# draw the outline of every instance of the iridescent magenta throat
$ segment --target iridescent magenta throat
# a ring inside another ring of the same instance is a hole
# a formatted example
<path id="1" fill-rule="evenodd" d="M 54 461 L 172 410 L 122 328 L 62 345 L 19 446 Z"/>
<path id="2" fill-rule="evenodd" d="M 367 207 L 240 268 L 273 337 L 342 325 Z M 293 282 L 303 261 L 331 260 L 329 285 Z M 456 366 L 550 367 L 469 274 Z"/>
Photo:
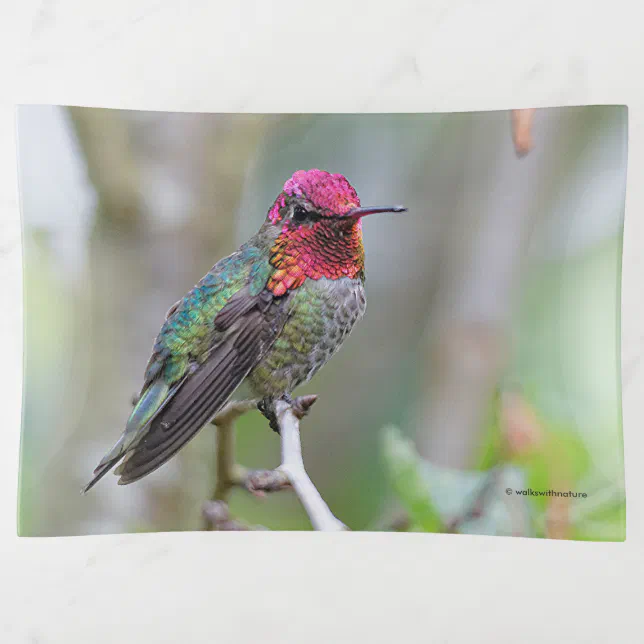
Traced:
<path id="1" fill-rule="evenodd" d="M 281 295 L 302 285 L 307 278 L 318 280 L 322 278 L 339 279 L 343 277 L 354 278 L 362 275 L 364 271 L 364 251 L 361 219 L 344 222 L 340 225 L 321 220 L 310 226 L 291 229 L 285 224 L 272 249 L 270 262 L 276 269 L 268 283 L 268 288 L 276 295 Z"/>

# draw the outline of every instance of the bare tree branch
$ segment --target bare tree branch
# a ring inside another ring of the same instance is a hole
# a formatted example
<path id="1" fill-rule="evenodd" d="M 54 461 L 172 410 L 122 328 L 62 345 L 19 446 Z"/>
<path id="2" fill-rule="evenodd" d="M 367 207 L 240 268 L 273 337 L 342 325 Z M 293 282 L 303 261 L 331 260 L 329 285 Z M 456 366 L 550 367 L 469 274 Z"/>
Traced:
<path id="1" fill-rule="evenodd" d="M 211 526 L 215 528 L 219 531 L 239 531 L 262 530 L 266 530 L 265 526 L 251 526 L 235 519 L 231 518 L 228 506 L 224 501 L 211 501 L 204 504 L 203 512 L 204 519 L 209 522 Z"/>
<path id="2" fill-rule="evenodd" d="M 315 530 L 326 531 L 338 531 L 347 530 L 346 526 L 333 515 L 310 479 L 304 467 L 300 440 L 299 421 L 294 408 L 296 405 L 291 405 L 281 400 L 274 405 L 282 441 L 282 463 L 279 469 L 287 474 L 288 478 L 306 511 Z M 304 414 L 315 401 L 315 398 L 305 401 L 304 397 L 297 400 L 304 408 Z"/>
<path id="3" fill-rule="evenodd" d="M 346 526 L 333 515 L 310 479 L 304 467 L 301 449 L 299 423 L 317 399 L 315 395 L 298 397 L 292 404 L 280 400 L 274 405 L 282 443 L 282 463 L 277 469 L 251 471 L 235 462 L 235 421 L 246 412 L 257 409 L 258 401 L 252 400 L 229 402 L 211 422 L 217 427 L 217 443 L 216 454 L 217 474 L 215 488 L 212 499 L 204 503 L 202 511 L 206 530 L 263 530 L 264 526 L 249 526 L 231 517 L 228 508 L 230 493 L 234 486 L 243 488 L 257 496 L 263 496 L 267 493 L 289 489 L 294 489 L 316 530 L 332 531 L 347 530 Z"/>
<path id="4" fill-rule="evenodd" d="M 250 401 L 232 402 L 227 404 L 212 422 L 217 428 L 217 456 L 216 460 L 217 470 L 217 481 L 213 500 L 228 501 L 229 493 L 233 486 L 239 483 L 245 474 L 235 463 L 235 420 L 248 411 L 256 409 L 257 401 L 249 400 Z"/>
<path id="5" fill-rule="evenodd" d="M 238 417 L 256 407 L 257 401 L 249 400 L 250 401 L 229 402 L 211 422 L 217 427 L 216 446 L 216 469 L 217 475 L 214 493 L 210 503 L 205 504 L 203 511 L 205 529 L 232 529 L 223 525 L 231 524 L 227 505 L 231 490 L 243 475 L 240 468 L 236 466 L 234 458 L 235 446 L 235 422 Z"/>

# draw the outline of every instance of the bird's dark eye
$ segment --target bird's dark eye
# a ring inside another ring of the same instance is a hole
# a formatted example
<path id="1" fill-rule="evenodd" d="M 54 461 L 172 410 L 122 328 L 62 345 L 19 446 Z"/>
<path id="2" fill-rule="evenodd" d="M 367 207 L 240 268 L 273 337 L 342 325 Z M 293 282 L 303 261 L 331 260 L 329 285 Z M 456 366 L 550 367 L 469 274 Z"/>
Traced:
<path id="1" fill-rule="evenodd" d="M 293 216 L 293 220 L 298 223 L 302 223 L 307 219 L 308 213 L 306 209 L 302 205 L 298 205 L 294 207 Z"/>

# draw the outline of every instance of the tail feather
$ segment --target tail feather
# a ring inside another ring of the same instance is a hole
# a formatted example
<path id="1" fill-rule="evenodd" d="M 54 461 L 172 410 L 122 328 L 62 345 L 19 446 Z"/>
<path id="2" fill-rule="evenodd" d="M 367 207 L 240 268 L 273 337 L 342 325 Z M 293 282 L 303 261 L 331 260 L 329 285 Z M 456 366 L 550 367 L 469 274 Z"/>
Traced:
<path id="1" fill-rule="evenodd" d="M 162 381 L 157 381 L 146 390 L 137 403 L 129 418 L 124 432 L 112 448 L 101 460 L 93 472 L 93 477 L 87 485 L 81 489 L 81 493 L 85 494 L 109 472 L 145 434 L 146 428 L 171 398 L 174 392 L 169 390 L 168 385 Z"/>
<path id="2" fill-rule="evenodd" d="M 103 464 L 98 466 L 93 472 L 94 476 L 93 477 L 88 484 L 81 489 L 81 494 L 85 494 L 99 482 L 118 462 L 121 458 L 122 454 L 118 456 Z"/>

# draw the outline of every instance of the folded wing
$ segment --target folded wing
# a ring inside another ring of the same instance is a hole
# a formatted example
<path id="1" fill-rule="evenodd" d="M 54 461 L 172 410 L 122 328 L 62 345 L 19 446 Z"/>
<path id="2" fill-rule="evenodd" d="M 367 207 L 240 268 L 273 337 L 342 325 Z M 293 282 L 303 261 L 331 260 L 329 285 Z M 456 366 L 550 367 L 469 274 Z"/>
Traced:
<path id="1" fill-rule="evenodd" d="M 172 388 L 166 387 L 161 376 L 147 387 L 141 402 L 144 414 L 148 403 L 154 411 L 145 418 L 145 424 L 128 437 L 127 427 L 122 437 L 96 468 L 93 478 L 83 491 L 87 491 L 122 459 L 115 473 L 120 475 L 119 484 L 128 484 L 140 479 L 163 465 L 203 428 L 224 405 L 235 390 L 268 350 L 284 325 L 288 312 L 288 296 L 277 298 L 265 290 L 254 296 L 250 287 L 245 287 L 232 297 L 216 316 L 212 345 L 203 359 L 190 363 L 184 377 Z"/>

